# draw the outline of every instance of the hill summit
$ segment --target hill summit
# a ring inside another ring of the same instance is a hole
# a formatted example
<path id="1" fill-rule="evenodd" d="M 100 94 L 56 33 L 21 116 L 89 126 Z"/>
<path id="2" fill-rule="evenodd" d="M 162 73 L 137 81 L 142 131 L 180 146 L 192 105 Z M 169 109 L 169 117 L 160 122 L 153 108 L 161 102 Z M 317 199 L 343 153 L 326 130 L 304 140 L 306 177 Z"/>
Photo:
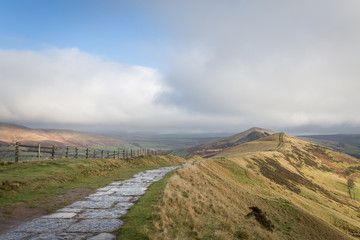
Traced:
<path id="1" fill-rule="evenodd" d="M 182 152 L 189 154 L 194 154 L 199 155 L 205 157 L 209 157 L 228 148 L 230 148 L 238 145 L 244 143 L 256 140 L 263 137 L 269 136 L 275 133 L 273 131 L 257 127 L 253 127 L 243 132 L 230 136 L 217 139 L 201 144 L 191 147 L 180 150 Z"/>

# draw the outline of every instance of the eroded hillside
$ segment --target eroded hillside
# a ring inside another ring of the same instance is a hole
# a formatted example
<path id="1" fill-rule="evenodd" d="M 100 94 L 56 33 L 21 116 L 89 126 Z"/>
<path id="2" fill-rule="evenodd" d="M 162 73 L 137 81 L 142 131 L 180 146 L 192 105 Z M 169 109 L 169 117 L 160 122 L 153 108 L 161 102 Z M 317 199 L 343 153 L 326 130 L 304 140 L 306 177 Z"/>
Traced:
<path id="1" fill-rule="evenodd" d="M 156 223 L 157 232 L 152 235 L 152 239 L 335 239 L 351 239 L 360 237 L 360 217 L 359 206 L 360 190 L 359 186 L 360 166 L 359 160 L 338 152 L 306 142 L 284 134 L 275 134 L 267 137 L 230 148 L 215 156 L 198 164 L 179 170 L 170 180 L 165 189 L 163 198 L 158 210 L 159 217 Z"/>
<path id="2" fill-rule="evenodd" d="M 241 144 L 259 139 L 263 137 L 271 135 L 275 133 L 273 131 L 260 128 L 253 127 L 241 133 L 226 137 L 220 138 L 191 147 L 186 148 L 182 149 L 178 149 L 176 152 L 181 154 L 179 155 L 198 155 L 204 157 L 210 157 L 224 150 Z"/>

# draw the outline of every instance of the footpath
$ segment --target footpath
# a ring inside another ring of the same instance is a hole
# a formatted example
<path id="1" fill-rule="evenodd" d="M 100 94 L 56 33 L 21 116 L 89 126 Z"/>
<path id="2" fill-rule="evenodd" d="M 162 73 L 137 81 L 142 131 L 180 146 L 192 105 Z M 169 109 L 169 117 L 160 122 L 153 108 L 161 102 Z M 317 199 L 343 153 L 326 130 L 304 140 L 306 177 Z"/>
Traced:
<path id="1" fill-rule="evenodd" d="M 23 224 L 16 228 L 0 236 L 0 240 L 41 240 L 45 239 L 60 240 L 80 240 L 84 239 L 93 240 L 112 240 L 117 238 L 111 233 L 117 229 L 124 223 L 119 218 L 127 213 L 128 209 L 134 205 L 134 202 L 140 198 L 151 184 L 163 178 L 167 173 L 176 169 L 191 164 L 184 164 L 179 166 L 166 167 L 162 168 L 138 173 L 132 178 L 127 180 L 114 182 L 103 188 L 98 189 L 95 193 L 88 196 L 82 201 L 78 201 L 49 215 L 44 216 Z"/>

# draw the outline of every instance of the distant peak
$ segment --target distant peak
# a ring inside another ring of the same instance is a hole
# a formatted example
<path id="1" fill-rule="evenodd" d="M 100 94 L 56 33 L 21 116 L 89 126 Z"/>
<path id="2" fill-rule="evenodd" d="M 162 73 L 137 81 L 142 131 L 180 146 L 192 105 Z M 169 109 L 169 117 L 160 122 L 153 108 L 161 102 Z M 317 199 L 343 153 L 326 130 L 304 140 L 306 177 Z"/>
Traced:
<path id="1" fill-rule="evenodd" d="M 254 131 L 263 130 L 261 128 L 257 127 L 253 127 L 247 130 L 250 131 Z"/>
<path id="2" fill-rule="evenodd" d="M 266 132 L 270 133 L 274 133 L 276 132 L 266 129 L 257 127 L 253 127 L 249 129 L 248 128 L 247 132 L 250 131 L 248 132 L 253 131 Z"/>

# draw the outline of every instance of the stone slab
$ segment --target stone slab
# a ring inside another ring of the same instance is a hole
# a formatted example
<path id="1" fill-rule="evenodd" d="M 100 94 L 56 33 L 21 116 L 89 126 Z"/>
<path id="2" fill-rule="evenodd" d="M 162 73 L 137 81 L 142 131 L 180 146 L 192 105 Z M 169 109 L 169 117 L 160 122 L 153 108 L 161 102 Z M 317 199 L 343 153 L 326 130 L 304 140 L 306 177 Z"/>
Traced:
<path id="1" fill-rule="evenodd" d="M 59 212 L 55 213 L 49 215 L 41 217 L 44 218 L 66 218 L 64 219 L 68 218 L 72 218 L 78 214 L 79 213 L 73 212 Z"/>
<path id="2" fill-rule="evenodd" d="M 86 219 L 72 225 L 67 231 L 68 232 L 77 232 L 92 233 L 96 233 L 111 232 L 117 230 L 123 223 L 124 222 L 118 219 Z"/>
<path id="3" fill-rule="evenodd" d="M 146 188 L 150 186 L 152 184 L 150 183 L 145 183 L 140 181 L 138 182 L 127 182 L 122 185 L 122 187 L 127 187 L 142 188 Z"/>
<path id="4" fill-rule="evenodd" d="M 107 187 L 100 188 L 95 191 L 99 192 L 104 191 L 104 192 L 108 191 L 112 189 L 112 186 L 105 186 Z"/>
<path id="5" fill-rule="evenodd" d="M 90 196 L 103 196 L 110 195 L 114 192 L 113 191 L 109 192 L 105 192 L 99 191 L 101 192 L 97 192 L 93 194 L 89 195 Z"/>
<path id="6" fill-rule="evenodd" d="M 76 208 L 72 208 L 67 207 L 60 209 L 55 212 L 67 212 L 78 213 L 84 210 L 85 209 Z"/>
<path id="7" fill-rule="evenodd" d="M 116 239 L 116 236 L 113 235 L 108 233 L 103 233 L 99 234 L 93 237 L 87 239 L 90 240 L 112 240 Z"/>
<path id="8" fill-rule="evenodd" d="M 8 233 L 7 233 L 0 235 L 0 240 L 14 240 L 25 239 L 33 235 L 32 233 L 18 232 L 10 232 Z"/>
<path id="9" fill-rule="evenodd" d="M 118 186 L 122 185 L 124 181 L 117 181 L 119 182 L 114 182 L 108 185 L 111 186 Z"/>
<path id="10" fill-rule="evenodd" d="M 57 212 L 71 212 L 78 213 L 82 211 L 84 211 L 84 209 L 78 208 L 73 208 L 65 207 L 63 208 L 62 208 L 56 211 Z"/>
<path id="11" fill-rule="evenodd" d="M 66 229 L 72 224 L 75 223 L 75 219 L 51 219 L 39 218 L 23 224 L 14 230 L 14 232 L 18 232 L 37 233 L 62 233 Z"/>
<path id="12" fill-rule="evenodd" d="M 136 188 L 128 187 L 124 187 L 118 190 L 118 191 L 113 194 L 115 195 L 126 196 L 130 196 L 143 195 L 145 192 L 147 188 Z"/>
<path id="13" fill-rule="evenodd" d="M 49 233 L 47 234 L 40 234 L 36 236 L 29 238 L 29 240 L 50 240 L 82 240 L 87 238 L 88 236 L 87 234 L 79 233 L 63 233 L 57 234 Z"/>
<path id="14" fill-rule="evenodd" d="M 98 209 L 105 208 L 109 208 L 115 203 L 113 202 L 105 202 L 87 201 L 79 201 L 70 205 L 69 208 L 76 208 L 85 209 L 94 208 Z"/>
<path id="15" fill-rule="evenodd" d="M 126 209 L 127 209 L 131 208 L 134 204 L 135 203 L 125 202 L 121 202 L 117 204 L 116 204 L 115 208 Z"/>
<path id="16" fill-rule="evenodd" d="M 112 203 L 123 201 L 128 201 L 132 198 L 130 197 L 125 197 L 113 195 L 112 196 L 106 195 L 108 196 L 90 196 L 85 199 L 87 199 L 91 201 L 102 202 L 114 202 Z"/>
<path id="17" fill-rule="evenodd" d="M 126 214 L 127 213 L 126 209 L 121 209 L 117 208 L 119 209 L 93 209 L 84 211 L 84 212 L 77 216 L 77 218 L 87 219 L 85 218 L 92 219 L 97 219 L 110 218 L 114 218 L 112 219 L 118 218 Z"/>

